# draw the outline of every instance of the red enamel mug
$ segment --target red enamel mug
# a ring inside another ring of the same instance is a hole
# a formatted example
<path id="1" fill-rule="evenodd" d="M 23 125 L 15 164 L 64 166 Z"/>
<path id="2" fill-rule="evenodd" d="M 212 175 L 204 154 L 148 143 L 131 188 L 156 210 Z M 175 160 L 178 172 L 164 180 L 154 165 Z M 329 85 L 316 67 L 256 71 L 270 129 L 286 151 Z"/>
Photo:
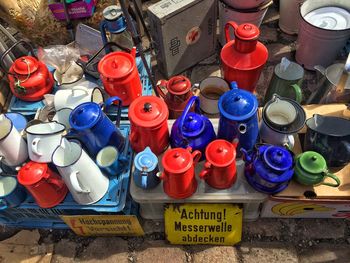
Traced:
<path id="1" fill-rule="evenodd" d="M 30 161 L 19 170 L 17 178 L 19 183 L 24 186 L 33 197 L 38 205 L 42 208 L 50 208 L 55 206 L 62 202 L 66 195 L 68 190 L 62 178 L 51 170 L 46 163 L 38 163 Z"/>
<path id="2" fill-rule="evenodd" d="M 201 179 L 205 179 L 206 183 L 210 186 L 214 188 L 221 189 L 226 189 L 231 187 L 235 183 L 237 179 L 236 162 L 235 160 L 236 156 L 236 152 L 237 142 L 231 143 L 225 140 L 218 139 L 213 141 L 207 146 L 206 151 L 206 161 L 203 169 L 199 175 Z"/>
<path id="3" fill-rule="evenodd" d="M 180 148 L 176 148 L 168 150 L 164 155 L 162 159 L 162 164 L 164 169 L 164 173 L 158 173 L 158 175 L 163 182 L 163 188 L 165 193 L 170 197 L 176 199 L 182 199 L 187 198 L 191 196 L 196 192 L 197 186 L 197 182 L 195 176 L 195 166 L 201 158 L 201 152 L 197 150 L 191 153 L 192 149 L 189 147 L 186 149 Z"/>

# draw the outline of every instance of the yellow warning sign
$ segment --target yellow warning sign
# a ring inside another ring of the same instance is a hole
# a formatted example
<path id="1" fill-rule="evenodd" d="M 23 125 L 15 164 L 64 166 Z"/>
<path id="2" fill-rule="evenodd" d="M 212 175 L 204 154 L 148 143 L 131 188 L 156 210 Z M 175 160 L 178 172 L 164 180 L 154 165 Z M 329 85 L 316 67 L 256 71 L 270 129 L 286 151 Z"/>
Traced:
<path id="1" fill-rule="evenodd" d="M 84 215 L 70 216 L 62 215 L 61 217 L 64 221 L 77 235 L 88 236 L 114 235 L 133 236 L 140 236 L 145 234 L 136 216 L 132 215 Z"/>
<path id="2" fill-rule="evenodd" d="M 229 245 L 233 245 L 241 240 L 242 230 L 242 209 L 238 205 L 230 204 L 192 204 L 169 204 L 165 206 L 164 219 L 165 217 L 165 230 L 168 241 L 173 244 L 206 244 Z"/>

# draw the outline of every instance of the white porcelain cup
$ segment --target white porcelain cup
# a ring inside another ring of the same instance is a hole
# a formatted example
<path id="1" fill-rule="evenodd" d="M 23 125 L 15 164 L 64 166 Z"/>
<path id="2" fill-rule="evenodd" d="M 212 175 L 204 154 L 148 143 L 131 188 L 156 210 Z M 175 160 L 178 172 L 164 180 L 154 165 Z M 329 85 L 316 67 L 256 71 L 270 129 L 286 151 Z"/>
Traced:
<path id="1" fill-rule="evenodd" d="M 26 128 L 28 147 L 29 158 L 33 161 L 40 163 L 48 163 L 52 161 L 52 156 L 54 151 L 60 144 L 62 136 L 62 132 L 66 129 L 64 125 L 56 122 L 46 122 L 42 123 L 33 125 Z"/>
<path id="2" fill-rule="evenodd" d="M 96 88 L 89 88 L 82 86 L 75 86 L 74 88 L 70 89 L 66 89 L 58 90 L 55 95 L 54 98 L 54 104 L 56 111 L 58 111 L 63 108 L 69 108 L 73 110 L 74 108 L 83 103 L 88 102 L 103 103 L 104 100 L 102 92 L 99 88 L 95 87 Z"/>
<path id="3" fill-rule="evenodd" d="M 95 163 L 82 148 L 78 142 L 72 141 L 68 141 L 67 139 L 63 138 L 59 147 L 55 151 L 52 159 L 62 177 L 76 202 L 83 205 L 89 205 L 97 202 L 107 193 L 109 186 L 109 179 L 103 174 Z"/>
<path id="4" fill-rule="evenodd" d="M 17 130 L 14 126 L 10 119 L 8 119 L 4 114 L 0 114 L 0 154 L 5 164 L 12 167 L 21 165 L 23 163 L 28 159 L 28 154 L 27 145 L 25 141 Z"/>
<path id="5" fill-rule="evenodd" d="M 56 112 L 52 119 L 54 121 L 62 124 L 65 125 L 67 131 L 68 130 L 70 129 L 69 117 L 72 111 L 72 109 L 68 108 L 63 108 L 57 111 Z"/>
<path id="6" fill-rule="evenodd" d="M 199 85 L 200 95 L 199 93 L 200 103 L 200 107 L 205 113 L 212 114 L 217 114 L 219 113 L 218 104 L 219 99 L 222 94 L 229 90 L 229 86 L 227 82 L 223 79 L 219 77 L 216 77 L 212 76 L 214 77 L 209 77 L 201 81 Z"/>

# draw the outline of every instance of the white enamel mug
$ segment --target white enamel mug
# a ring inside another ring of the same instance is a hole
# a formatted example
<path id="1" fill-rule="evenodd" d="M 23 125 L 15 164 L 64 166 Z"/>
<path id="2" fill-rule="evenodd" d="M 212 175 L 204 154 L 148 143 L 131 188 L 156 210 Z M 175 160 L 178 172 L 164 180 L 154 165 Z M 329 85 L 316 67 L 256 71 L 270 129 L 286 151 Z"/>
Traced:
<path id="1" fill-rule="evenodd" d="M 5 164 L 12 167 L 21 165 L 23 163 L 28 159 L 28 154 L 27 145 L 25 141 L 17 130 L 14 126 L 10 119 L 8 119 L 4 114 L 0 114 L 0 157 L 1 155 Z"/>
<path id="2" fill-rule="evenodd" d="M 76 202 L 83 205 L 89 205 L 97 202 L 107 193 L 109 186 L 109 179 L 103 174 L 95 163 L 82 148 L 78 142 L 72 141 L 62 138 L 61 144 L 55 151 L 52 159 L 62 177 Z"/>
<path id="3" fill-rule="evenodd" d="M 200 103 L 200 107 L 205 113 L 212 114 L 219 114 L 218 103 L 220 96 L 230 89 L 228 83 L 223 79 L 219 77 L 216 77 L 212 76 L 214 77 L 209 77 L 201 81 L 199 85 L 200 94 L 199 95 Z"/>
<path id="4" fill-rule="evenodd" d="M 48 163 L 52 161 L 52 155 L 55 150 L 60 144 L 62 136 L 62 132 L 66 129 L 64 125 L 60 123 L 54 122 L 47 122 L 33 125 L 26 128 L 28 147 L 29 158 L 33 161 L 40 163 Z"/>
<path id="5" fill-rule="evenodd" d="M 58 90 L 55 95 L 54 98 L 54 104 L 56 111 L 58 111 L 63 108 L 68 108 L 73 109 L 79 105 L 86 102 L 94 102 L 98 104 L 103 103 L 104 101 L 103 95 L 101 90 L 97 87 L 93 88 L 90 88 L 82 86 L 75 86 L 74 88 L 70 89 L 66 89 Z"/>

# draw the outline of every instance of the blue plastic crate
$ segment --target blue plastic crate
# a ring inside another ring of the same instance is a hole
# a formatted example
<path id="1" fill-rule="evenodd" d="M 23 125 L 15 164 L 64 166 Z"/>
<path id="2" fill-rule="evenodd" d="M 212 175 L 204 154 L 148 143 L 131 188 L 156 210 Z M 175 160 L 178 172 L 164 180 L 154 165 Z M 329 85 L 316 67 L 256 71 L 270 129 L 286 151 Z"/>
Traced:
<path id="1" fill-rule="evenodd" d="M 128 138 L 130 130 L 130 124 L 124 123 L 119 126 L 122 133 L 126 138 L 127 143 L 123 154 L 128 157 L 129 161 L 127 167 L 128 169 L 122 174 L 110 177 L 109 189 L 105 196 L 97 203 L 89 205 L 80 205 L 75 202 L 70 193 L 69 192 L 63 202 L 53 208 L 47 209 L 40 208 L 29 194 L 27 198 L 19 207 L 6 209 L 0 211 L 0 224 L 8 226 L 14 226 L 24 228 L 65 228 L 69 228 L 63 222 L 60 217 L 60 215 L 95 215 L 102 214 L 106 215 L 111 214 L 131 214 L 132 199 L 128 197 L 128 193 L 132 163 L 132 157 L 133 153 L 130 146 Z"/>
<path id="2" fill-rule="evenodd" d="M 9 112 L 15 112 L 23 114 L 27 119 L 28 121 L 33 119 L 38 109 L 43 107 L 44 105 L 43 101 L 32 102 L 28 102 L 21 100 L 14 96 L 12 96 L 9 107 Z"/>

